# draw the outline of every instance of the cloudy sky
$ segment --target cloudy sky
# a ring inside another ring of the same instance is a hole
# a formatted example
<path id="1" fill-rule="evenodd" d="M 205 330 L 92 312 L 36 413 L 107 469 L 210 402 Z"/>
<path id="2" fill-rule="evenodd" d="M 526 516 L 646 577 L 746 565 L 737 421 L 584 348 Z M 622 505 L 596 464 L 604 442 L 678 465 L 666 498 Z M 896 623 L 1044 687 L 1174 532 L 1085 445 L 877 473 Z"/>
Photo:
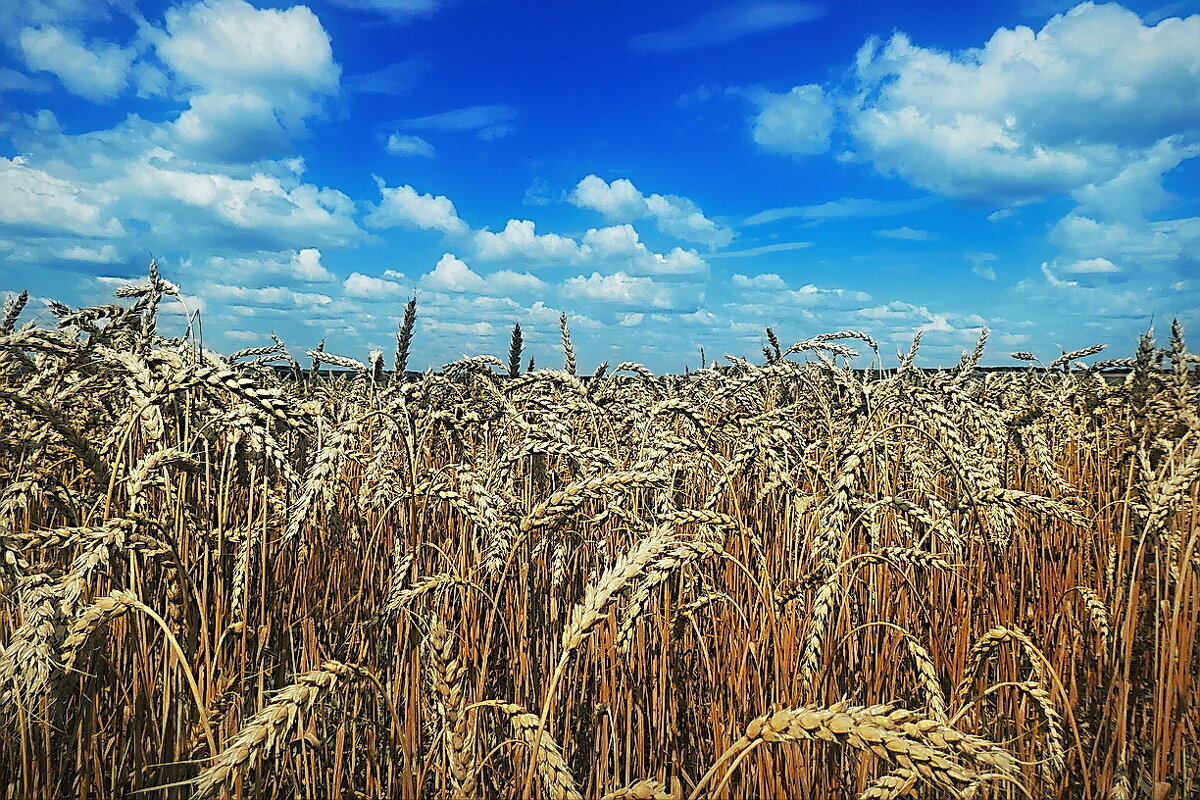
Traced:
<path id="1" fill-rule="evenodd" d="M 211 0 L 152 3 L 135 0 L 10 0 L 0 4 L 0 292 L 22 290 L 78 306 L 104 301 L 115 287 L 142 276 L 152 255 L 203 317 L 206 344 L 224 350 L 264 343 L 275 330 L 299 353 L 327 336 L 329 350 L 363 359 L 369 347 L 391 352 L 403 303 L 416 294 L 420 313 L 412 365 L 421 368 L 476 353 L 503 353 L 516 321 L 539 365 L 559 365 L 557 316 L 568 312 L 582 368 L 628 359 L 672 372 L 725 353 L 760 357 L 764 327 L 771 324 L 785 343 L 835 329 L 862 329 L 880 338 L 887 363 L 923 328 L 923 364 L 953 364 L 986 324 L 993 332 L 987 364 L 1010 363 L 1008 352 L 1027 349 L 1047 357 L 1099 342 L 1126 356 L 1141 331 L 1177 316 L 1200 333 L 1200 0 L 1097 5 L 1021 0 L 934 4 L 859 0 L 593 3 L 480 0 L 312 0 L 306 4 Z"/>

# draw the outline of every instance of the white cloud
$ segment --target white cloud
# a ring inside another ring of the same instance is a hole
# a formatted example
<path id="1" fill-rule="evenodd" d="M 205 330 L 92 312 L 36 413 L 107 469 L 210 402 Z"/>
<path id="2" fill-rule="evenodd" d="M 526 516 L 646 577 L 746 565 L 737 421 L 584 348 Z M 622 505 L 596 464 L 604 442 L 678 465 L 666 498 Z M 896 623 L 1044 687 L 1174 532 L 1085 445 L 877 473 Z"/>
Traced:
<path id="1" fill-rule="evenodd" d="M 642 242 L 636 229 L 628 224 L 589 229 L 580 241 L 554 233 L 538 234 L 533 221 L 511 219 L 500 233 L 484 229 L 475 233 L 476 258 L 487 261 L 516 261 L 536 266 L 594 266 L 607 272 L 622 271 L 631 275 L 681 275 L 701 276 L 707 274 L 708 264 L 694 251 L 677 247 L 665 254 L 653 252 Z"/>
<path id="2" fill-rule="evenodd" d="M 308 7 L 301 5 L 282 10 L 255 8 L 243 0 L 207 0 L 189 5 L 168 9 L 165 14 L 165 34 L 157 34 L 156 44 L 159 57 L 182 81 L 203 90 L 224 93 L 257 92 L 276 100 L 285 107 L 295 104 L 304 108 L 313 96 L 336 92 L 341 69 L 333 60 L 330 38 L 315 15 Z"/>
<path id="3" fill-rule="evenodd" d="M 5 67 L 0 67 L 0 92 L 13 91 L 44 92 L 50 91 L 51 87 L 48 81 L 30 77 L 16 70 Z"/>
<path id="4" fill-rule="evenodd" d="M 145 35 L 152 41 L 163 64 L 171 71 L 183 94 L 191 94 L 190 107 L 174 126 L 182 144 L 211 159 L 252 161 L 283 149 L 288 138 L 305 134 L 305 119 L 321 113 L 320 103 L 337 92 L 341 68 L 333 59 L 330 38 L 313 12 L 304 5 L 283 10 L 257 9 L 242 0 L 208 0 L 169 9 L 164 13 L 164 29 L 146 28 Z"/>
<path id="5" fill-rule="evenodd" d="M 197 95 L 190 100 L 190 107 L 179 116 L 172 125 L 180 152 L 203 160 L 242 162 L 252 162 L 286 150 L 290 138 L 271 103 L 260 95 L 251 93 L 231 94 L 213 94 Z"/>
<path id="6" fill-rule="evenodd" d="M 1166 20 L 1154 27 L 1144 26 L 1136 14 L 1119 6 L 1084 3 L 1062 16 L 1055 16 L 1038 32 L 1022 26 L 998 30 L 982 48 L 949 53 L 915 45 L 902 33 L 894 34 L 884 46 L 872 39 L 858 53 L 855 69 L 860 91 L 854 101 L 852 128 L 862 152 L 883 171 L 948 196 L 1005 205 L 1062 193 L 1110 180 L 1163 137 L 1200 127 L 1200 52 L 1194 45 L 1200 37 L 1200 16 Z"/>
<path id="7" fill-rule="evenodd" d="M 354 272 L 344 280 L 342 286 L 345 296 L 361 298 L 396 297 L 408 293 L 403 285 L 397 282 L 365 275 L 358 272 Z"/>
<path id="8" fill-rule="evenodd" d="M 547 290 L 547 284 L 530 273 L 503 269 L 483 276 L 475 272 L 462 260 L 447 252 L 439 260 L 432 271 L 422 276 L 418 282 L 423 288 L 454 293 L 477 293 L 483 295 L 501 295 L 506 297 L 513 294 L 540 292 Z"/>
<path id="9" fill-rule="evenodd" d="M 988 252 L 972 252 L 966 254 L 967 259 L 972 262 L 972 273 L 985 280 L 991 281 L 995 281 L 997 276 L 995 270 L 990 264 L 998 259 L 998 255 Z"/>
<path id="10" fill-rule="evenodd" d="M 476 257 L 485 260 L 522 259 L 537 262 L 559 262 L 565 264 L 577 262 L 581 256 L 579 245 L 571 238 L 551 233 L 538 235 L 534 221 L 510 219 L 502 231 L 493 232 L 485 228 L 475 233 Z"/>
<path id="11" fill-rule="evenodd" d="M 766 224 L 788 219 L 798 219 L 817 222 L 832 219 L 857 218 L 869 218 L 905 214 L 926 209 L 939 202 L 938 198 L 930 196 L 913 200 L 891 201 L 866 198 L 843 198 L 814 205 L 785 207 L 768 209 L 750 216 L 743 223 L 747 225 Z"/>
<path id="12" fill-rule="evenodd" d="M 1183 161 L 1200 155 L 1200 143 L 1183 144 L 1180 136 L 1171 136 L 1142 151 L 1110 178 L 1082 186 L 1072 192 L 1072 197 L 1081 205 L 1077 211 L 1116 220 L 1135 221 L 1170 204 L 1173 198 L 1162 186 L 1162 176 L 1175 168 Z M 1200 133 L 1200 121 L 1195 127 Z"/>
<path id="13" fill-rule="evenodd" d="M 64 248 L 56 254 L 61 259 L 97 264 L 111 264 L 120 262 L 121 258 L 116 248 L 111 244 L 105 244 L 98 248 L 75 245 Z"/>
<path id="14" fill-rule="evenodd" d="M 1063 280 L 1059 278 L 1053 271 L 1049 263 L 1043 262 L 1040 268 L 1048 284 L 1053 287 L 1062 288 L 1078 287 L 1080 285 L 1077 281 Z"/>
<path id="15" fill-rule="evenodd" d="M 502 328 L 489 321 L 466 322 L 438 320 L 430 320 L 423 323 L 430 333 L 448 338 L 465 339 L 476 342 L 481 339 L 497 336 Z"/>
<path id="16" fill-rule="evenodd" d="M 359 94 L 376 94 L 394 96 L 411 90 L 420 78 L 432 65 L 421 57 L 411 57 L 394 63 L 374 71 L 346 77 L 343 81 L 343 85 L 348 91 Z"/>
<path id="17" fill-rule="evenodd" d="M 218 279 L 230 280 L 234 275 L 243 284 L 256 282 L 259 278 L 280 277 L 303 282 L 330 282 L 335 276 L 323 266 L 321 250 L 314 248 L 278 252 L 263 251 L 250 255 L 229 257 L 214 256 L 196 263 L 184 262 L 188 269 L 201 269 Z"/>
<path id="18" fill-rule="evenodd" d="M 107 216 L 104 207 L 109 198 L 99 193 L 83 191 L 72 182 L 54 176 L 45 171 L 31 167 L 24 158 L 19 156 L 12 159 L 0 157 L 0 184 L 6 188 L 0 194 L 0 223 L 42 233 L 70 233 L 84 236 L 109 237 L 121 235 L 124 231 L 119 220 Z"/>
<path id="19" fill-rule="evenodd" d="M 661 232 L 682 240 L 699 243 L 712 247 L 723 247 L 731 242 L 735 234 L 731 229 L 719 225 L 705 216 L 700 208 L 688 198 L 672 195 L 652 194 L 646 198 L 647 208 L 657 227 Z"/>
<path id="20" fill-rule="evenodd" d="M 812 242 L 800 241 L 793 242 L 782 242 L 734 251 L 725 251 L 707 254 L 706 258 L 710 259 L 719 258 L 736 258 L 753 257 L 775 253 L 799 250 L 811 246 Z"/>
<path id="21" fill-rule="evenodd" d="M 434 289 L 439 289 L 452 292 L 474 291 L 479 292 L 485 289 L 486 283 L 482 277 L 470 269 L 466 263 L 447 252 L 439 260 L 432 271 L 421 277 L 420 282 L 422 286 Z"/>
<path id="22" fill-rule="evenodd" d="M 523 200 L 523 205 L 532 206 L 542 206 L 549 205 L 552 201 L 550 195 L 550 187 L 548 182 L 543 178 L 534 178 L 529 187 L 527 187 Z"/>
<path id="23" fill-rule="evenodd" d="M 787 289 L 787 284 L 777 273 L 766 273 L 753 276 L 736 274 L 731 278 L 732 285 L 736 288 L 752 291 L 778 291 Z"/>
<path id="24" fill-rule="evenodd" d="M 914 332 L 917 330 L 947 333 L 955 331 L 947 315 L 932 312 L 926 307 L 900 301 L 893 301 L 882 305 L 859 309 L 856 314 L 865 319 L 891 325 L 895 329 Z"/>
<path id="25" fill-rule="evenodd" d="M 719 225 L 705 216 L 700 208 L 691 200 L 682 196 L 653 194 L 646 196 L 628 179 L 617 179 L 609 183 L 593 174 L 581 179 L 567 199 L 577 207 L 597 210 L 611 221 L 628 222 L 647 217 L 652 218 L 660 231 L 676 238 L 716 247 L 726 246 L 733 240 L 734 232 L 730 229 Z"/>
<path id="26" fill-rule="evenodd" d="M 1171 268 L 1194 270 L 1200 260 L 1200 217 L 1183 218 L 1151 222 L 1139 219 L 1120 221 L 1108 221 L 1073 212 L 1058 222 L 1050 232 L 1050 241 L 1060 247 L 1068 258 L 1078 262 L 1103 258 L 1126 267 L 1132 266 L 1153 271 Z"/>
<path id="27" fill-rule="evenodd" d="M 322 265 L 321 252 L 315 248 L 307 248 L 301 250 L 292 257 L 290 264 L 292 276 L 300 280 L 313 282 L 333 280 L 333 274 Z"/>
<path id="28" fill-rule="evenodd" d="M 924 230 L 914 229 L 908 226 L 904 226 L 894 229 L 878 230 L 874 232 L 881 237 L 896 239 L 915 241 L 930 241 L 938 239 L 938 235 Z"/>
<path id="29" fill-rule="evenodd" d="M 301 307 L 311 305 L 325 305 L 333 302 L 332 298 L 326 295 L 314 293 L 300 293 L 286 287 L 275 286 L 256 288 L 217 283 L 206 286 L 202 293 L 212 301 L 227 304 L 232 302 L 256 304 L 266 306 L 274 306 L 285 305 L 293 307 Z"/>
<path id="30" fill-rule="evenodd" d="M 762 93 L 756 100 L 760 109 L 752 128 L 752 135 L 756 143 L 765 150 L 784 154 L 815 155 L 827 151 L 834 122 L 833 109 L 820 85 L 810 84 L 795 87 L 785 94 Z"/>
<path id="31" fill-rule="evenodd" d="M 594 271 L 589 277 L 577 276 L 564 282 L 562 292 L 564 297 L 593 300 L 599 302 L 626 305 L 646 305 L 654 307 L 671 307 L 669 293 L 650 278 L 631 276 L 621 271 L 607 276 Z"/>
<path id="32" fill-rule="evenodd" d="M 458 132 L 475 131 L 477 138 L 487 141 L 502 138 L 514 132 L 518 114 L 517 110 L 509 105 L 477 105 L 404 120 L 399 123 L 400 127 L 409 130 L 441 132 Z"/>
<path id="33" fill-rule="evenodd" d="M 361 232 L 352 220 L 353 202 L 340 191 L 303 184 L 286 183 L 277 177 L 256 173 L 247 179 L 234 178 L 222 173 L 203 173 L 159 166 L 159 160 L 148 155 L 145 160 L 128 166 L 125 173 L 107 183 L 117 196 L 131 195 L 139 205 L 133 212 L 141 218 L 155 219 L 161 212 L 153 205 L 174 201 L 189 209 L 192 215 L 202 211 L 208 222 L 258 234 L 260 241 L 292 241 L 301 237 L 312 243 L 345 246 L 361 240 Z"/>
<path id="34" fill-rule="evenodd" d="M 83 43 L 55 26 L 23 29 L 18 40 L 26 63 L 32 69 L 50 72 L 56 75 L 68 91 L 95 102 L 114 100 L 126 86 L 129 69 L 134 57 L 134 51 L 106 42 Z"/>
<path id="35" fill-rule="evenodd" d="M 581 179 L 568 198 L 571 203 L 579 207 L 595 210 L 612 219 L 634 220 L 649 213 L 644 195 L 627 179 L 617 179 L 609 183 L 593 174 Z"/>
<path id="36" fill-rule="evenodd" d="M 527 272 L 517 272 L 510 270 L 501 270 L 484 277 L 488 292 L 505 293 L 532 292 L 544 291 L 548 285 L 537 277 Z"/>
<path id="37" fill-rule="evenodd" d="M 390 18 L 394 22 L 403 23 L 414 17 L 430 15 L 440 7 L 445 4 L 445 0 L 332 0 L 333 4 L 351 10 L 371 12 Z"/>
<path id="38" fill-rule="evenodd" d="M 736 273 L 730 278 L 731 298 L 724 307 L 732 318 L 762 320 L 769 324 L 794 317 L 798 312 L 803 319 L 815 320 L 818 313 L 855 309 L 870 301 L 872 296 L 865 292 L 834 287 L 824 287 L 809 283 L 794 289 L 778 273 L 762 273 L 754 276 Z"/>
<path id="39" fill-rule="evenodd" d="M 833 301 L 839 301 L 851 304 L 866 302 L 871 300 L 870 294 L 863 291 L 821 287 L 811 283 L 804 285 L 793 291 L 786 292 L 785 296 L 788 300 L 803 305 L 812 305 L 816 304 L 829 305 Z"/>
<path id="40" fill-rule="evenodd" d="M 671 52 L 721 44 L 749 35 L 786 28 L 821 17 L 826 13 L 822 4 L 814 2 L 797 2 L 786 0 L 771 0 L 767 2 L 741 0 L 702 13 L 678 27 L 662 31 L 635 35 L 629 41 L 629 48 L 639 52 Z"/>
<path id="41" fill-rule="evenodd" d="M 632 225 L 626 224 L 589 230 L 584 235 L 580 252 L 582 261 L 605 266 L 608 270 L 616 269 L 632 275 L 687 275 L 702 276 L 707 274 L 708 264 L 694 251 L 675 247 L 666 255 L 649 251 Z"/>
<path id="42" fill-rule="evenodd" d="M 136 89 L 137 96 L 142 99 L 167 96 L 170 86 L 170 80 L 165 70 L 146 60 L 138 60 L 131 67 L 129 80 Z"/>
<path id="43" fill-rule="evenodd" d="M 1106 258 L 1100 257 L 1076 261 L 1065 265 L 1060 265 L 1061 270 L 1068 273 L 1079 274 L 1116 273 L 1121 271 L 1114 263 Z"/>
<path id="44" fill-rule="evenodd" d="M 388 138 L 385 148 L 389 154 L 404 156 L 416 156 L 428 158 L 436 157 L 436 151 L 430 143 L 418 136 L 393 133 Z"/>
<path id="45" fill-rule="evenodd" d="M 0 4 L 0 32 L 7 35 L 17 33 L 23 25 L 42 26 L 61 26 L 107 21 L 112 18 L 112 9 L 108 3 L 98 3 L 93 0 L 24 0 L 18 3 L 9 2 Z"/>
<path id="46" fill-rule="evenodd" d="M 437 230 L 447 234 L 458 234 L 466 232 L 468 226 L 458 216 L 453 203 L 448 197 L 429 194 L 420 194 L 411 186 L 388 187 L 381 178 L 375 177 L 381 196 L 381 203 L 374 207 L 364 220 L 372 227 L 383 228 L 405 225 L 428 230 Z"/>
<path id="47" fill-rule="evenodd" d="M 62 134 L 50 113 L 28 121 L 31 127 L 19 137 L 30 156 L 0 163 L 1 183 L 11 190 L 0 193 L 0 221 L 21 230 L 123 239 L 117 245 L 122 252 L 172 250 L 183 255 L 192 253 L 202 257 L 231 252 L 240 255 L 262 251 L 294 253 L 302 249 L 351 246 L 367 238 L 354 220 L 355 204 L 343 192 L 302 182 L 303 160 L 265 161 L 240 166 L 199 164 L 172 151 L 170 128 L 133 116 L 111 129 L 75 135 Z M 61 247 L 64 243 L 46 240 L 41 247 Z"/>

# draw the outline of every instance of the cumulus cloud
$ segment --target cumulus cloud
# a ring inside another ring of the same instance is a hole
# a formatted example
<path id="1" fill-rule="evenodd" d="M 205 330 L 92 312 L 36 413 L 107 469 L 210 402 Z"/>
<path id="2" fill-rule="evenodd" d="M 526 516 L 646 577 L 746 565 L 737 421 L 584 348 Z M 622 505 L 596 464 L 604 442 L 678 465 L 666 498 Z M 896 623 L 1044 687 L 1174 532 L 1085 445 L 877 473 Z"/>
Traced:
<path id="1" fill-rule="evenodd" d="M 539 292 L 547 289 L 547 284 L 539 278 L 527 272 L 518 272 L 510 270 L 501 270 L 485 276 L 485 282 L 489 292 L 504 293 Z"/>
<path id="2" fill-rule="evenodd" d="M 436 157 L 436 151 L 430 143 L 418 136 L 393 133 L 387 139 L 385 148 L 389 154 L 404 156 L 416 156 L 428 158 Z"/>
<path id="3" fill-rule="evenodd" d="M 475 233 L 476 256 L 483 260 L 523 259 L 540 263 L 557 262 L 567 264 L 579 261 L 581 255 L 579 245 L 571 238 L 551 233 L 537 235 L 534 221 L 510 219 L 502 231 L 493 232 L 485 228 Z"/>
<path id="4" fill-rule="evenodd" d="M 301 250 L 292 257 L 289 263 L 290 274 L 298 280 L 314 282 L 332 280 L 333 276 L 323 265 L 321 259 L 321 252 L 315 248 L 307 248 Z"/>
<path id="5" fill-rule="evenodd" d="M 578 207 L 595 210 L 609 218 L 630 220 L 650 214 L 644 195 L 627 179 L 618 179 L 609 183 L 593 174 L 581 179 L 569 196 L 569 201 Z"/>
<path id="6" fill-rule="evenodd" d="M 950 53 L 914 45 L 904 33 L 894 34 L 885 44 L 871 39 L 856 56 L 855 73 L 859 86 L 852 112 L 852 128 L 862 154 L 882 170 L 943 195 L 1001 205 L 1026 202 L 1112 179 L 1158 140 L 1184 130 L 1200 129 L 1200 53 L 1193 45 L 1200 35 L 1200 16 L 1166 20 L 1150 28 L 1136 14 L 1119 6 L 1085 3 L 1048 21 L 1038 33 L 1024 26 L 998 29 L 982 48 Z"/>
<path id="7" fill-rule="evenodd" d="M 676 238 L 716 247 L 726 246 L 733 240 L 734 232 L 730 229 L 719 225 L 704 215 L 702 211 L 692 200 L 682 196 L 653 194 L 646 196 L 628 179 L 617 179 L 609 183 L 593 174 L 582 179 L 568 196 L 568 200 L 577 207 L 597 210 L 611 221 L 630 222 L 642 218 L 652 218 L 660 231 Z"/>
<path id="8" fill-rule="evenodd" d="M 843 118 L 852 149 L 838 160 L 861 161 L 935 195 L 994 207 L 987 220 L 995 223 L 1013 215 L 1012 209 L 1053 197 L 1070 196 L 1078 206 L 1054 226 L 1049 238 L 1063 253 L 1054 263 L 1066 274 L 1104 275 L 1108 272 L 1067 273 L 1066 266 L 1104 258 L 1126 276 L 1142 271 L 1191 269 L 1197 263 L 1195 226 L 1190 218 L 1163 219 L 1161 212 L 1176 200 L 1164 185 L 1165 176 L 1200 154 L 1200 34 L 1200 15 L 1182 18 L 1153 17 L 1155 25 L 1119 5 L 1083 3 L 1050 19 L 1038 30 L 1024 26 L 997 29 L 980 47 L 948 52 L 919 44 L 900 31 L 884 40 L 870 38 L 856 54 L 847 90 L 800 85 L 785 95 L 758 95 L 759 111 L 750 124 L 762 148 L 800 155 L 823 151 L 833 118 Z M 813 223 L 832 218 L 872 216 L 916 210 L 931 199 L 893 202 L 848 198 L 819 205 L 769 209 L 747 218 L 748 226 L 796 218 Z M 883 237 L 926 240 L 926 232 L 904 226 L 876 232 Z M 972 262 L 975 274 L 994 281 L 995 270 L 985 262 Z"/>
<path id="9" fill-rule="evenodd" d="M 633 275 L 682 275 L 703 276 L 707 274 L 708 265 L 696 252 L 676 247 L 666 254 L 655 253 L 640 241 L 639 235 L 632 225 L 625 224 L 588 230 L 584 236 L 580 250 L 582 261 L 601 265 Z"/>
<path id="10" fill-rule="evenodd" d="M 458 216 L 452 201 L 447 196 L 418 193 L 411 185 L 388 187 L 383 179 L 376 176 L 375 180 L 381 195 L 381 202 L 373 207 L 365 219 L 367 225 L 377 228 L 386 228 L 401 225 L 429 230 L 437 230 L 447 234 L 458 234 L 466 232 L 468 225 Z"/>
<path id="11" fill-rule="evenodd" d="M 811 84 L 795 87 L 783 94 L 762 93 L 756 99 L 760 109 L 752 125 L 752 137 L 762 149 L 772 152 L 802 155 L 813 155 L 825 152 L 829 147 L 834 121 L 833 107 L 820 85 Z"/>
<path id="12" fill-rule="evenodd" d="M 470 269 L 467 264 L 450 253 L 446 253 L 439 260 L 432 271 L 421 277 L 420 282 L 422 286 L 451 292 L 482 291 L 486 285 L 484 280 L 481 276 Z"/>
<path id="13" fill-rule="evenodd" d="M 419 284 L 424 289 L 450 293 L 457 296 L 470 297 L 472 293 L 483 296 L 476 299 L 484 303 L 489 296 L 509 296 L 514 294 L 537 293 L 547 290 L 545 282 L 530 273 L 502 270 L 485 275 L 475 272 L 462 260 L 450 253 L 445 253 L 430 272 L 419 278 Z"/>
<path id="14" fill-rule="evenodd" d="M 333 59 L 330 37 L 309 7 L 299 5 L 285 10 L 257 9 L 242 0 L 208 0 L 169 9 L 164 14 L 164 29 L 148 28 L 145 35 L 153 42 L 158 56 L 184 94 L 190 94 L 190 107 L 174 126 L 183 146 L 194 148 L 205 157 L 223 160 L 254 160 L 281 150 L 290 137 L 306 134 L 305 120 L 321 113 L 321 102 L 337 92 L 341 69 Z"/>
<path id="15" fill-rule="evenodd" d="M 475 256 L 484 261 L 507 261 L 527 263 L 536 266 L 594 266 L 607 272 L 622 271 L 631 275 L 661 275 L 702 276 L 707 274 L 708 264 L 694 251 L 677 247 L 665 254 L 652 251 L 641 240 L 635 228 L 628 224 L 589 229 L 579 241 L 554 233 L 538 234 L 533 221 L 510 219 L 502 231 L 493 232 L 485 228 L 474 234 Z"/>
<path id="16" fill-rule="evenodd" d="M 668 308 L 672 306 L 672 299 L 669 290 L 648 277 L 631 276 L 623 272 L 619 272 L 609 275 L 594 272 L 589 276 L 579 276 L 571 278 L 564 282 L 562 290 L 563 297 L 591 300 L 604 303 Z"/>
<path id="17" fill-rule="evenodd" d="M 156 45 L 159 56 L 181 81 L 206 91 L 238 92 L 250 89 L 282 101 L 305 103 L 315 94 L 326 94 L 336 90 L 341 70 L 333 60 L 330 38 L 313 12 L 304 5 L 294 6 L 285 10 L 257 9 L 243 0 L 205 0 L 194 4 L 170 8 L 165 14 L 165 34 L 157 36 Z"/>
<path id="18" fill-rule="evenodd" d="M 384 297 L 398 297 L 407 293 L 405 287 L 398 282 L 366 275 L 358 272 L 353 272 L 343 282 L 342 286 L 344 294 L 349 297 L 370 299 Z"/>
<path id="19" fill-rule="evenodd" d="M 77 237 L 109 239 L 121 253 L 165 251 L 164 231 L 169 231 L 169 247 L 184 257 L 288 251 L 288 258 L 306 248 L 345 247 L 361 242 L 367 237 L 354 220 L 355 204 L 341 191 L 302 182 L 303 160 L 261 161 L 239 167 L 198 163 L 165 146 L 174 142 L 170 123 L 156 124 L 132 115 L 114 128 L 73 135 L 63 134 L 52 113 L 23 116 L 11 135 L 15 144 L 29 156 L 0 160 L 0 182 L 8 191 L 0 193 L 0 232 L 23 245 L 15 251 L 46 260 L 56 259 L 68 247 L 96 248 Z M 288 265 L 279 274 L 302 275 L 305 265 Z"/>
<path id="20" fill-rule="evenodd" d="M 108 42 L 83 42 L 72 34 L 53 26 L 22 29 L 19 38 L 19 44 L 26 63 L 31 69 L 53 73 L 68 91 L 95 102 L 114 100 L 126 86 L 128 73 L 134 57 L 134 51 Z"/>

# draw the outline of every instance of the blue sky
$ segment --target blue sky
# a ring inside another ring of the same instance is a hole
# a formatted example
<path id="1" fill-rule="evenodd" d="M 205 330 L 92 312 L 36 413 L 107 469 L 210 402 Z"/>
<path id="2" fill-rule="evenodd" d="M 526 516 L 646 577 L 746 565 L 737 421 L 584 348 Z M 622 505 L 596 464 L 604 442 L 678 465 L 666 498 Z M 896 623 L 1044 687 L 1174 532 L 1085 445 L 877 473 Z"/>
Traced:
<path id="1" fill-rule="evenodd" d="M 557 315 L 568 312 L 582 368 L 629 359 L 663 371 L 698 365 L 698 350 L 758 357 L 768 324 L 786 343 L 834 329 L 862 329 L 879 339 L 888 362 L 924 329 L 923 364 L 953 364 L 986 324 L 993 332 L 987 363 L 1010 363 L 1008 352 L 1027 349 L 1044 356 L 1100 342 L 1128 355 L 1139 332 L 1178 317 L 1200 334 L 1200 0 L 1099 5 L 1020 0 L 954 5 L 867 2 L 535 3 L 488 0 L 323 0 L 305 5 L 218 0 L 169 4 L 116 0 L 12 0 L 0 5 L 0 292 L 22 290 L 77 306 L 105 301 L 114 288 L 142 276 L 152 254 L 204 320 L 205 344 L 224 351 L 267 342 L 273 329 L 298 353 L 327 336 L 329 350 L 362 359 L 372 347 L 391 353 L 402 305 L 415 293 L 420 302 L 412 366 L 436 366 L 464 355 L 505 352 L 512 323 L 521 322 L 529 352 L 542 366 L 559 364 Z"/>

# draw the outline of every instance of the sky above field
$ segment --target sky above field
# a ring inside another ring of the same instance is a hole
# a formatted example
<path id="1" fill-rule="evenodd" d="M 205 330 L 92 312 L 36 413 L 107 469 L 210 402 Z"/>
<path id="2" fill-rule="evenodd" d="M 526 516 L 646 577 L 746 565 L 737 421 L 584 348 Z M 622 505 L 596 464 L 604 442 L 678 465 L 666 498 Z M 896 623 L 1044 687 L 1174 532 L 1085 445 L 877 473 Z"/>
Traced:
<path id="1" fill-rule="evenodd" d="M 566 310 L 583 370 L 627 359 L 672 372 L 727 353 L 760 358 L 768 324 L 787 343 L 827 331 L 859 328 L 878 338 L 888 363 L 923 329 L 922 364 L 951 366 L 987 326 L 992 332 L 986 364 L 1010 364 L 1009 351 L 1031 350 L 1044 358 L 1103 341 L 1112 356 L 1129 355 L 1140 332 L 1178 317 L 1200 334 L 1200 0 L 1099 5 L 1027 0 L 941 4 L 831 0 L 823 2 L 529 2 L 489 0 L 320 0 L 304 5 L 218 0 L 169 4 L 114 0 L 11 0 L 0 4 L 0 292 L 29 289 L 33 314 L 49 320 L 44 297 L 79 306 L 107 301 L 115 287 L 141 279 L 152 256 L 202 318 L 206 345 L 224 351 L 266 343 L 275 330 L 297 355 L 326 337 L 328 350 L 362 359 L 372 347 L 391 355 L 404 302 L 417 295 L 419 316 L 410 367 L 423 368 L 478 353 L 504 354 L 515 322 L 539 366 L 561 366 L 557 319 Z M 178 326 L 184 306 L 173 304 L 166 324 Z"/>

